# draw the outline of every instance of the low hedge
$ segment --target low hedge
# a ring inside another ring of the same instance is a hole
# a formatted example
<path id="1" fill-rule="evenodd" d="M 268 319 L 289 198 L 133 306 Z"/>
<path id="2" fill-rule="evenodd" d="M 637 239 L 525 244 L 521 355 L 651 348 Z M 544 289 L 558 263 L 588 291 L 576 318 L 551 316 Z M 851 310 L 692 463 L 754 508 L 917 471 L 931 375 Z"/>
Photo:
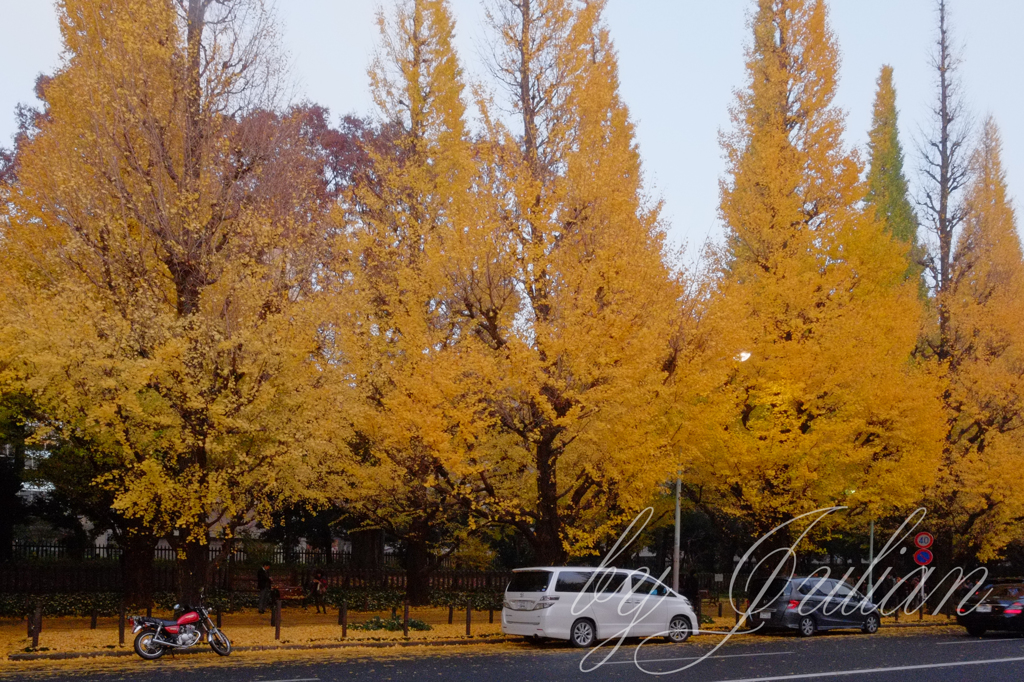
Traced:
<path id="1" fill-rule="evenodd" d="M 0 594 L 0 617 L 21 618 L 33 611 L 38 602 L 45 616 L 69 616 L 86 617 L 96 611 L 99 616 L 110 617 L 119 615 L 122 599 L 121 593 L 60 593 L 44 595 L 16 594 Z M 337 609 L 344 600 L 352 611 L 385 611 L 402 607 L 406 595 L 403 590 L 376 588 L 356 588 L 352 589 L 330 588 L 324 602 Z M 429 604 L 435 607 L 452 607 L 463 610 L 469 602 L 475 610 L 501 609 L 503 594 L 491 592 L 462 592 L 435 590 L 430 593 Z M 205 602 L 208 607 L 229 612 L 258 607 L 259 595 L 254 592 L 213 592 L 206 597 Z M 176 593 L 162 592 L 153 594 L 153 606 L 157 611 L 169 612 L 177 601 Z M 145 605 L 128 605 L 129 615 L 145 612 Z"/>

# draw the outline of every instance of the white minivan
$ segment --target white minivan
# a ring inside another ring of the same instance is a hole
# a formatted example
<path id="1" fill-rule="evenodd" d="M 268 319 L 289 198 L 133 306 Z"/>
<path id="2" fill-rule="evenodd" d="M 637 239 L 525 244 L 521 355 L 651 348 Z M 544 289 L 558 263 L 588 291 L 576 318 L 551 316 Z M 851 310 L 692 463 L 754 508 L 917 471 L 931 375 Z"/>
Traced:
<path id="1" fill-rule="evenodd" d="M 688 600 L 645 572 L 611 568 L 555 567 L 516 568 L 505 593 L 502 615 L 502 630 L 503 634 L 542 638 L 566 639 L 577 647 L 591 647 L 596 641 L 610 638 L 664 636 L 672 642 L 682 642 L 699 629 L 696 616 Z"/>

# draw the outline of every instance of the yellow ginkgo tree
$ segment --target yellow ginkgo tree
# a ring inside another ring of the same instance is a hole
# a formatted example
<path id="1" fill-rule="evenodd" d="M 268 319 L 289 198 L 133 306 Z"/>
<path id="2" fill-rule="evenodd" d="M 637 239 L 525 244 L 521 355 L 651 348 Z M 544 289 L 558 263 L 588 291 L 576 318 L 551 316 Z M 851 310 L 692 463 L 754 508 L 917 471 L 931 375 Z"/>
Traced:
<path id="1" fill-rule="evenodd" d="M 451 284 L 454 264 L 467 259 L 467 233 L 478 224 L 474 195 L 475 164 L 466 123 L 463 76 L 453 45 L 454 23 L 446 0 L 411 0 L 397 4 L 392 17 L 380 12 L 381 46 L 370 70 L 372 93 L 380 114 L 377 131 L 365 143 L 366 167 L 359 170 L 336 215 L 341 230 L 333 266 L 336 277 L 328 316 L 335 334 L 339 382 L 351 388 L 351 457 L 335 491 L 336 501 L 364 524 L 383 529 L 404 542 L 408 597 L 413 604 L 427 603 L 430 571 L 437 567 L 436 555 L 454 550 L 465 530 L 467 457 L 487 419 L 464 385 L 472 380 L 466 356 L 472 340 Z"/>
<path id="2" fill-rule="evenodd" d="M 570 554 L 584 554 L 621 528 L 622 521 L 647 502 L 669 469 L 663 429 L 664 386 L 676 292 L 664 261 L 657 207 L 644 196 L 640 158 L 628 109 L 620 98 L 616 54 L 602 16 L 604 2 L 575 3 L 567 0 L 497 1 L 488 6 L 495 44 L 493 69 L 510 115 L 507 124 L 494 114 L 497 105 L 483 93 L 478 99 L 486 135 L 478 146 L 481 227 L 466 232 L 474 254 L 454 262 L 454 297 L 473 343 L 466 359 L 474 374 L 465 386 L 482 406 L 488 429 L 476 442 L 469 464 L 478 468 L 465 485 L 474 519 L 513 527 L 528 540 L 539 563 L 562 563 Z"/>
<path id="3" fill-rule="evenodd" d="M 941 418 L 933 379 L 911 361 L 922 313 L 916 284 L 905 280 L 907 244 L 889 234 L 872 209 L 861 206 L 866 194 L 859 157 L 843 148 L 844 115 L 833 103 L 838 72 L 838 47 L 829 27 L 823 0 L 759 0 L 751 22 L 752 38 L 747 54 L 747 81 L 732 110 L 732 131 L 722 136 L 729 171 L 721 186 L 721 216 L 727 230 L 715 313 L 729 358 L 741 350 L 751 355 L 745 363 L 736 363 L 720 390 L 707 395 L 712 433 L 703 432 L 685 474 L 695 486 L 712 480 L 716 503 L 759 533 L 814 507 L 842 504 L 878 513 L 912 503 L 935 478 Z"/>
<path id="4" fill-rule="evenodd" d="M 300 114 L 272 110 L 276 73 L 268 15 L 256 1 L 62 0 L 57 6 L 64 46 L 64 61 L 42 88 L 43 111 L 38 130 L 20 147 L 16 180 L 5 188 L 0 260 L 4 280 L 0 332 L 4 366 L 40 408 L 51 431 L 81 438 L 115 466 L 93 483 L 114 490 L 116 510 L 173 541 L 179 553 L 179 588 L 192 599 L 205 579 L 208 536 L 269 515 L 280 502 L 314 499 L 326 475 L 332 422 L 319 416 L 333 389 L 323 378 L 312 275 L 321 262 L 316 183 L 322 167 L 304 136 Z"/>
<path id="5" fill-rule="evenodd" d="M 1020 523 L 1024 516 L 1024 497 L 1015 481 L 1024 460 L 1024 403 L 1024 263 L 1015 214 L 1010 200 L 1001 158 L 1002 144 L 996 123 L 990 118 L 983 127 L 980 142 L 971 159 L 972 179 L 967 190 L 965 220 L 953 255 L 950 284 L 941 295 L 948 317 L 947 362 L 943 363 L 943 400 L 947 416 L 941 475 L 929 499 L 940 522 L 939 547 L 954 562 L 993 559 L 1009 542 L 1021 540 Z"/>

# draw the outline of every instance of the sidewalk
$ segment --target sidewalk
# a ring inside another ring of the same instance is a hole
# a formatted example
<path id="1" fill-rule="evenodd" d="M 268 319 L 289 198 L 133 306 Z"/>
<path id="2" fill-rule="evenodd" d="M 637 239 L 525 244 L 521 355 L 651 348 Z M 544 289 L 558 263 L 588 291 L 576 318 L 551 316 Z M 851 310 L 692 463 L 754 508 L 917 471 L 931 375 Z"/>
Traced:
<path id="1" fill-rule="evenodd" d="M 349 612 L 349 627 L 343 639 L 337 612 L 324 615 L 298 608 L 287 608 L 282 611 L 280 640 L 275 640 L 275 628 L 270 625 L 270 612 L 261 615 L 254 611 L 223 614 L 222 627 L 237 651 L 294 648 L 335 648 L 364 646 L 375 647 L 479 643 L 483 641 L 503 641 L 500 631 L 500 612 L 494 612 L 494 624 L 488 611 L 473 611 L 469 638 L 466 634 L 466 613 L 464 609 L 453 613 L 452 625 L 448 624 L 448 610 L 443 608 L 415 608 L 410 610 L 410 618 L 428 623 L 430 630 L 410 630 L 407 640 L 402 631 L 360 630 L 358 626 L 376 616 L 382 619 L 391 618 L 391 611 Z M 33 658 L 66 658 L 72 656 L 99 657 L 133 655 L 134 636 L 127 624 L 124 646 L 118 644 L 118 618 L 99 618 L 96 629 L 90 629 L 90 618 L 44 618 L 37 649 L 32 651 L 26 620 L 0 620 L 0 655 L 11 660 L 29 660 Z M 203 643 L 190 650 L 196 652 L 209 651 L 209 647 Z M 153 617 L 171 618 L 171 614 L 154 611 Z"/>
<path id="2" fill-rule="evenodd" d="M 392 612 L 350 612 L 348 633 L 343 639 L 337 613 L 322 615 L 295 608 L 283 610 L 280 640 L 276 640 L 269 613 L 262 615 L 252 611 L 223 615 L 222 628 L 231 639 L 235 652 L 257 652 L 353 649 L 391 649 L 415 647 L 445 647 L 467 645 L 493 645 L 523 640 L 503 636 L 500 631 L 500 612 L 495 611 L 493 624 L 487 611 L 473 611 L 470 628 L 471 636 L 466 637 L 466 610 L 453 612 L 453 623 L 448 625 L 448 610 L 443 608 L 415 608 L 410 610 L 410 618 L 421 620 L 431 626 L 430 630 L 410 630 L 407 639 L 402 631 L 360 630 L 354 627 L 376 616 L 386 620 Z M 27 637 L 25 621 L 0 621 L 0 655 L 8 661 L 52 661 L 80 658 L 134 657 L 132 633 L 126 628 L 124 646 L 118 645 L 118 623 L 116 618 L 100 618 L 95 630 L 89 628 L 89 618 L 45 618 L 37 650 L 31 650 L 31 640 Z M 956 626 L 955 620 L 949 620 L 943 615 L 919 617 L 904 615 L 898 623 L 891 618 L 883 619 L 882 630 Z M 735 626 L 734 615 L 717 616 L 717 609 L 705 608 L 704 613 L 714 612 L 713 623 L 703 625 L 705 629 L 726 632 Z M 202 654 L 214 655 L 207 644 L 201 643 L 190 649 L 171 654 L 175 656 Z M 153 616 L 169 618 L 170 614 L 154 612 Z"/>

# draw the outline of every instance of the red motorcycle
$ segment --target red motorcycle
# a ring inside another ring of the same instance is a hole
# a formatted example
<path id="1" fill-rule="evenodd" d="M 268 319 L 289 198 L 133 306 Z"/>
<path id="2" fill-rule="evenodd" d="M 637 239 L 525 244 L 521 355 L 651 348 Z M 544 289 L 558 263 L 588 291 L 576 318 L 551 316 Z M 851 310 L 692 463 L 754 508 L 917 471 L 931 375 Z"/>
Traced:
<path id="1" fill-rule="evenodd" d="M 209 611 L 203 606 L 181 608 L 180 605 L 174 605 L 175 613 L 183 612 L 176 620 L 165 620 L 149 617 L 133 616 L 130 620 L 133 634 L 137 634 L 134 643 L 135 652 L 144 660 L 156 660 L 169 650 L 189 648 L 198 643 L 205 636 L 212 649 L 219 655 L 226 656 L 231 653 L 231 643 L 227 636 L 218 628 L 210 617 Z"/>

